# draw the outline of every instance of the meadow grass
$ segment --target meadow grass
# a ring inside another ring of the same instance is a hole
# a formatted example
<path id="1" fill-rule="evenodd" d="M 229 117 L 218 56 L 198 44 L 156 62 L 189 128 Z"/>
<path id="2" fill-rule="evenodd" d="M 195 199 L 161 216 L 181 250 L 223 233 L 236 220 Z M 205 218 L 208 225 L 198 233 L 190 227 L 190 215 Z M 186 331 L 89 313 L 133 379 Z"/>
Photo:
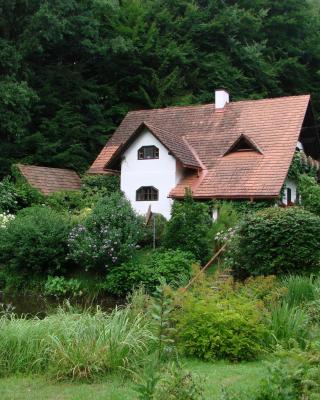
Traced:
<path id="1" fill-rule="evenodd" d="M 60 310 L 56 313 L 43 319 L 33 318 L 1 317 L 0 322 L 0 376 L 6 376 L 19 373 L 33 373 L 38 374 L 46 372 L 58 379 L 77 379 L 90 380 L 122 368 L 134 368 L 141 364 L 154 339 L 148 325 L 148 320 L 141 314 L 132 315 L 130 308 L 116 309 L 108 314 L 98 309 L 94 312 L 83 312 L 79 313 Z"/>
<path id="2" fill-rule="evenodd" d="M 118 375 L 111 374 L 107 377 L 93 384 L 74 382 L 56 382 L 48 381 L 44 376 L 14 376 L 0 379 L 0 396 L 1 400 L 85 400 L 91 399 L 98 400 L 137 400 L 137 395 L 134 389 L 134 382 L 128 379 L 122 378 Z M 183 360 L 184 368 L 195 373 L 200 377 L 204 379 L 205 391 L 205 399 L 212 400 L 218 399 L 222 387 L 230 388 L 236 391 L 245 391 L 249 393 L 255 390 L 266 373 L 266 367 L 262 361 L 237 363 L 220 362 L 216 363 L 203 362 L 198 360 Z"/>

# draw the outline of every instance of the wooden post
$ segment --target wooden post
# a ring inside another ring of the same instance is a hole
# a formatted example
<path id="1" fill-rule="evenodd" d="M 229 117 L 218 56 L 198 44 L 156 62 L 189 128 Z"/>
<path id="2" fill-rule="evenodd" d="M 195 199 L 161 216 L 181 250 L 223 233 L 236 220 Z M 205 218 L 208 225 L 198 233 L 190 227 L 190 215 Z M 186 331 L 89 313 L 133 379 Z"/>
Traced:
<path id="1" fill-rule="evenodd" d="M 201 270 L 196 274 L 182 290 L 182 292 L 186 292 L 192 285 L 197 279 L 201 273 L 203 273 L 217 258 L 225 249 L 227 245 L 227 241 L 213 256 Z"/>

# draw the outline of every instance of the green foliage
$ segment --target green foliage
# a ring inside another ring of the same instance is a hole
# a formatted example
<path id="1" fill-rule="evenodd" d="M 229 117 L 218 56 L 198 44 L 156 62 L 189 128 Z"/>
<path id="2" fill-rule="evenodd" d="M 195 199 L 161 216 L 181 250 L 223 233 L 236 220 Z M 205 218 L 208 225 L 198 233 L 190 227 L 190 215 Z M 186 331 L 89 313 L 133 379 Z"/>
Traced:
<path id="1" fill-rule="evenodd" d="M 277 358 L 268 364 L 268 372 L 266 376 L 263 380 L 254 399 L 255 400 L 287 400 L 310 399 L 318 399 L 320 394 L 320 389 L 319 350 L 302 351 L 296 348 L 288 352 L 280 351 L 277 354 Z"/>
<path id="2" fill-rule="evenodd" d="M 179 249 L 193 253 L 196 258 L 203 263 L 208 260 L 213 250 L 210 243 L 210 229 L 212 225 L 212 220 L 210 214 L 208 205 L 200 202 L 194 201 L 190 193 L 186 193 L 186 198 L 182 201 L 175 201 L 172 208 L 171 214 L 171 218 L 168 223 L 164 243 L 167 248 Z"/>
<path id="3" fill-rule="evenodd" d="M 82 283 L 78 279 L 74 278 L 67 279 L 67 278 L 60 276 L 48 276 L 44 288 L 44 294 L 48 295 L 60 297 L 71 296 L 75 297 L 76 296 L 81 296 L 83 293 Z"/>
<path id="4" fill-rule="evenodd" d="M 12 163 L 18 160 L 40 165 L 63 166 L 84 171 L 100 150 L 106 139 L 118 124 L 128 110 L 182 104 L 213 102 L 212 94 L 217 87 L 227 87 L 235 99 L 256 98 L 312 92 L 317 106 L 319 97 L 319 15 L 317 7 L 307 0 L 292 0 L 284 2 L 266 0 L 230 2 L 184 0 L 180 2 L 164 0 L 124 1 L 73 0 L 68 2 L 35 0 L 26 2 L 0 0 L 2 18 L 0 48 L 1 93 L 0 106 L 1 143 L 0 148 L 0 177 L 7 173 Z"/>
<path id="5" fill-rule="evenodd" d="M 10 212 L 8 213 L 16 212 L 18 208 L 18 205 L 17 194 L 15 190 L 14 185 L 9 179 L 9 177 L 5 177 L 0 183 L 0 211 L 5 212 Z"/>
<path id="6" fill-rule="evenodd" d="M 302 205 L 303 205 L 305 209 L 316 214 L 320 216 L 320 186 L 313 177 L 305 175 L 301 175 L 299 180 L 298 185 L 299 192 L 301 196 Z"/>
<path id="7" fill-rule="evenodd" d="M 310 328 L 308 314 L 302 309 L 294 307 L 290 307 L 285 301 L 277 306 L 272 310 L 268 326 L 269 328 L 269 335 L 266 340 L 269 345 L 273 347 L 277 344 L 280 344 L 287 348 L 291 347 L 296 343 L 297 343 L 304 348 L 310 336 Z"/>
<path id="8" fill-rule="evenodd" d="M 82 380 L 89 381 L 120 369 L 133 369 L 139 367 L 153 342 L 153 336 L 148 326 L 148 321 L 141 315 L 131 316 L 130 309 L 115 309 L 110 313 L 104 313 L 98 309 L 94 312 L 86 312 L 78 313 L 71 311 L 60 311 L 43 319 L 33 318 L 20 318 L 13 316 L 0 318 L 0 375 L 5 376 L 18 373 L 28 374 L 32 373 L 41 374 L 48 372 L 51 376 L 59 380 Z"/>
<path id="9" fill-rule="evenodd" d="M 198 357 L 205 360 L 226 359 L 234 361 L 247 360 L 256 358 L 263 349 L 263 342 L 265 331 L 257 303 L 240 296 L 229 296 L 225 298 L 221 298 L 215 295 L 199 297 L 194 296 L 186 300 L 181 311 L 177 313 L 178 344 L 186 355 Z"/>
<path id="10" fill-rule="evenodd" d="M 86 203 L 83 198 L 83 195 L 81 191 L 58 191 L 48 195 L 45 201 L 46 205 L 51 208 L 58 212 L 70 212 L 70 213 L 78 211 L 86 207 Z"/>
<path id="11" fill-rule="evenodd" d="M 240 225 L 229 249 L 229 257 L 228 262 L 233 268 L 236 275 L 240 276 L 291 273 L 295 273 L 305 271 L 309 272 L 318 268 L 320 253 L 320 218 L 313 214 L 299 207 L 281 208 L 274 207 L 248 216 Z"/>
<path id="12" fill-rule="evenodd" d="M 146 257 L 140 257 L 138 253 L 133 259 L 129 261 L 111 269 L 108 273 L 105 281 L 103 285 L 104 289 L 109 293 L 117 295 L 123 295 L 129 292 L 134 288 L 142 284 L 148 292 L 153 292 L 158 285 L 160 278 L 164 278 L 168 284 L 174 287 L 180 286 L 187 283 L 191 276 L 192 270 L 192 266 L 195 262 L 193 255 L 188 252 L 184 252 L 180 250 L 159 250 L 152 252 Z"/>
<path id="13" fill-rule="evenodd" d="M 297 276 L 290 275 L 283 278 L 282 284 L 287 288 L 287 293 L 284 299 L 288 303 L 289 307 L 302 306 L 307 303 L 315 300 L 316 294 L 316 290 L 315 286 L 313 282 L 313 277 L 301 276 L 297 275 Z"/>
<path id="14" fill-rule="evenodd" d="M 27 208 L 19 212 L 14 220 L 8 225 L 6 229 L 0 229 L 0 262 L 6 269 L 14 274 L 23 275 L 27 281 L 33 276 L 39 274 L 43 276 L 64 270 L 67 266 L 66 255 L 67 257 L 67 239 L 70 228 L 70 222 L 63 216 L 46 207 L 40 206 Z"/>
<path id="15" fill-rule="evenodd" d="M 153 216 L 146 227 L 145 226 L 144 235 L 141 244 L 147 246 L 152 247 L 153 245 L 154 229 L 154 222 L 153 217 L 155 220 L 155 243 L 156 247 L 162 246 L 164 241 L 167 225 L 167 221 L 165 217 L 161 214 L 153 214 Z"/>
<path id="16" fill-rule="evenodd" d="M 20 209 L 34 205 L 40 204 L 45 202 L 45 196 L 36 189 L 29 185 L 25 180 L 25 179 L 18 175 L 16 175 L 15 182 L 8 176 L 3 179 L 0 183 L 0 212 L 2 211 L 14 213 Z"/>
<path id="17" fill-rule="evenodd" d="M 82 179 L 82 190 L 90 196 L 95 194 L 104 195 L 110 194 L 117 191 L 120 191 L 120 177 L 116 175 L 84 175 Z"/>
<path id="18" fill-rule="evenodd" d="M 181 366 L 176 363 L 171 363 L 161 367 L 154 365 L 148 365 L 148 369 L 145 371 L 143 381 L 135 387 L 139 400 L 204 400 L 202 380 L 197 376 L 189 372 L 184 370 Z"/>
<path id="19" fill-rule="evenodd" d="M 114 192 L 108 196 L 102 197 L 82 225 L 77 225 L 71 232 L 68 239 L 69 251 L 69 256 L 82 267 L 86 270 L 91 269 L 98 271 L 105 271 L 109 269 L 113 266 L 118 265 L 129 260 L 135 252 L 136 246 L 141 236 L 141 225 L 140 220 L 134 212 L 128 200 L 125 199 L 122 194 L 118 192 Z"/>
<path id="20" fill-rule="evenodd" d="M 217 247 L 222 244 L 219 236 L 223 237 L 227 234 L 228 230 L 234 228 L 236 224 L 237 224 L 239 220 L 239 216 L 232 202 L 222 201 L 224 202 L 214 202 L 212 207 L 218 209 L 218 218 L 211 226 L 209 235 L 212 241 Z"/>

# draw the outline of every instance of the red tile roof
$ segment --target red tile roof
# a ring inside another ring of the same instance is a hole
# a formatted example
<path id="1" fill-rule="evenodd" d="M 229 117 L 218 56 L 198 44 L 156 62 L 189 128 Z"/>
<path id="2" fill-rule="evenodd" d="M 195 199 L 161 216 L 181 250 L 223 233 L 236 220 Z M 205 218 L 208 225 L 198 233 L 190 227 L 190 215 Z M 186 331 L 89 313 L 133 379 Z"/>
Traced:
<path id="1" fill-rule="evenodd" d="M 176 146 L 180 146 L 182 139 L 187 143 L 190 150 L 202 166 L 202 171 L 190 173 L 171 191 L 171 197 L 179 197 L 184 195 L 185 187 L 191 187 L 194 197 L 201 198 L 256 198 L 277 197 L 285 179 L 293 156 L 310 99 L 310 95 L 303 95 L 269 99 L 232 102 L 226 105 L 223 111 L 217 112 L 213 104 L 183 107 L 172 107 L 161 109 L 134 111 L 128 113 L 112 137 L 108 142 L 90 169 L 101 173 L 105 172 L 105 167 L 118 147 L 124 144 L 143 122 L 153 128 L 170 133 L 172 142 L 176 141 Z M 241 135 L 247 137 L 258 148 L 261 153 L 253 151 L 244 151 L 228 153 L 228 149 L 236 142 Z"/>
<path id="2" fill-rule="evenodd" d="M 77 173 L 73 171 L 68 169 L 43 167 L 27 165 L 17 164 L 18 168 L 29 184 L 39 190 L 46 195 L 59 191 L 63 191 L 78 190 L 81 188 L 81 180 Z"/>
<path id="3" fill-rule="evenodd" d="M 142 122 L 132 135 L 128 136 L 127 140 L 118 147 L 111 157 L 104 166 L 107 170 L 111 166 L 112 168 L 112 162 L 117 159 L 117 156 L 123 153 L 124 150 L 129 147 L 130 144 L 139 133 L 146 129 L 154 135 L 172 154 L 177 160 L 181 162 L 184 167 L 192 168 L 196 169 L 201 168 L 201 163 L 196 157 L 194 151 L 185 139 L 181 136 L 177 136 L 167 131 L 157 127 L 155 127 L 148 123 Z"/>

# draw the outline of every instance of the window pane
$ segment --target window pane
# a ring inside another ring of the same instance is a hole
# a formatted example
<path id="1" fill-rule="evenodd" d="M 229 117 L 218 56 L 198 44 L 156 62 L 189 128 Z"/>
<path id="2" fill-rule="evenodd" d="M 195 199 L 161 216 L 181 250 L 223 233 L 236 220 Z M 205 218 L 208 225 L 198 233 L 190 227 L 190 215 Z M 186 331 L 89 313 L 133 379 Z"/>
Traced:
<path id="1" fill-rule="evenodd" d="M 140 187 L 136 192 L 136 201 L 157 201 L 158 199 L 158 190 L 153 187 Z"/>
<path id="2" fill-rule="evenodd" d="M 138 159 L 152 159 L 159 158 L 159 149 L 155 146 L 142 146 L 138 151 Z"/>

